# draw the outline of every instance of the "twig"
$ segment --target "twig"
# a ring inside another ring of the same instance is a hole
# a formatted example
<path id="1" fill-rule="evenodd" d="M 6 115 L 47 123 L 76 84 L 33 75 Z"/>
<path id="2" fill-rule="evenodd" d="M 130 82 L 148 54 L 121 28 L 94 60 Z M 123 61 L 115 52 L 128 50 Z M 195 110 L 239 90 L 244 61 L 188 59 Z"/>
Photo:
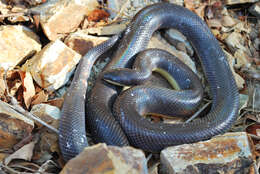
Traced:
<path id="1" fill-rule="evenodd" d="M 248 133 L 248 135 L 252 138 L 256 140 L 260 140 L 260 136 L 259 136 L 252 134 Z"/>
<path id="2" fill-rule="evenodd" d="M 210 105 L 212 101 L 211 101 L 207 103 L 195 113 L 187 120 L 186 119 L 185 123 L 188 123 L 194 119 L 205 109 Z"/>
<path id="3" fill-rule="evenodd" d="M 58 134 L 59 131 L 57 129 L 46 123 L 36 116 L 31 113 L 27 111 L 22 107 L 19 104 L 15 97 L 11 96 L 9 92 L 9 88 L 8 87 L 6 78 L 7 72 L 9 70 L 5 70 L 4 77 L 4 83 L 6 87 L 8 97 L 12 98 L 11 99 L 11 105 L 12 105 L 14 110 L 27 117 L 35 121 L 36 121 L 41 124 L 48 128 L 54 132 Z"/>
<path id="4" fill-rule="evenodd" d="M 48 168 L 49 163 L 53 164 L 55 167 L 58 167 L 56 163 L 51 160 L 47 160 L 44 164 L 42 164 L 40 168 L 39 168 L 37 172 L 34 173 L 37 174 L 43 173 L 46 174 L 46 171 L 45 170 L 49 169 Z M 46 168 L 47 165 L 47 169 Z"/>
<path id="5" fill-rule="evenodd" d="M 0 15 L 0 18 L 12 17 L 21 16 L 25 16 L 26 15 L 25 11 L 24 13 L 16 13 L 6 14 Z"/>

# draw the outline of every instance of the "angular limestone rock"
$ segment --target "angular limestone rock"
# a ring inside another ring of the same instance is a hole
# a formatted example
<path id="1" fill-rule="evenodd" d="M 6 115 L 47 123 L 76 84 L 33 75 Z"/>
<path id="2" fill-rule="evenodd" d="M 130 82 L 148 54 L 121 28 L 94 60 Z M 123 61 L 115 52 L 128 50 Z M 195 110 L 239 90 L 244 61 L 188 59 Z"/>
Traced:
<path id="1" fill-rule="evenodd" d="M 258 2 L 256 3 L 249 8 L 249 12 L 255 16 L 259 18 L 260 18 L 260 2 Z"/>
<path id="2" fill-rule="evenodd" d="M 11 69 L 28 57 L 37 52 L 41 50 L 41 45 L 38 36 L 34 33 L 28 28 L 20 25 L 12 25 L 14 26 L 6 25 L 2 25 L 0 28 L 0 67 L 1 67 L 5 69 Z"/>
<path id="3" fill-rule="evenodd" d="M 144 154 L 141 150 L 135 149 L 131 147 L 121 147 L 107 146 L 104 144 L 98 144 L 93 146 L 85 148 L 83 152 L 76 157 L 70 160 L 63 169 L 60 174 L 67 174 L 71 173 L 76 174 L 83 174 L 81 173 L 88 174 L 148 174 L 148 171 L 146 161 Z"/>
<path id="4" fill-rule="evenodd" d="M 123 23 L 121 24 L 115 24 L 104 26 L 89 28 L 87 29 L 88 33 L 92 34 L 103 35 L 114 35 L 119 33 L 125 30 L 127 26 L 127 25 Z"/>
<path id="5" fill-rule="evenodd" d="M 132 17 L 141 9 L 148 5 L 152 5 L 151 4 L 160 2 L 160 0 L 137 0 L 139 1 L 133 0 L 110 0 L 106 2 L 108 2 L 108 6 L 109 12 L 110 13 L 112 18 L 116 17 L 117 18 L 128 18 L 128 19 Z"/>
<path id="6" fill-rule="evenodd" d="M 244 87 L 245 81 L 240 75 L 236 73 L 234 69 L 235 61 L 238 62 L 240 61 L 236 61 L 234 57 L 230 54 L 228 52 L 224 51 L 224 52 L 226 55 L 227 59 L 229 63 L 230 68 L 235 79 L 237 87 L 239 88 L 237 89 L 243 89 Z"/>
<path id="7" fill-rule="evenodd" d="M 189 54 L 191 57 L 194 53 L 193 49 L 191 45 L 187 40 L 185 36 L 181 34 L 178 30 L 172 29 L 170 29 L 165 32 L 165 39 L 174 46 L 175 46 L 176 48 L 179 43 L 183 43 L 186 49 L 188 54 Z"/>
<path id="8" fill-rule="evenodd" d="M 0 148 L 10 148 L 24 138 L 30 134 L 34 126 L 34 122 L 21 114 L 15 111 L 12 107 L 12 106 L 0 100 L 0 138 L 1 136 L 0 143 Z"/>
<path id="9" fill-rule="evenodd" d="M 245 47 L 244 46 L 245 40 L 240 33 L 236 32 L 232 32 L 226 39 L 225 37 L 225 41 L 228 47 L 232 52 L 232 54 L 235 53 L 236 50 L 240 49 L 246 51 L 247 51 Z"/>
<path id="10" fill-rule="evenodd" d="M 74 70 L 76 65 L 79 61 L 81 57 L 81 55 L 75 52 L 75 51 L 68 47 L 61 41 L 58 38 L 56 41 L 52 41 L 47 45 L 37 54 L 33 58 L 26 62 L 23 68 L 25 71 L 29 71 L 32 75 L 37 84 L 49 91 L 53 91 L 59 88 L 66 83 L 71 75 L 73 70 Z"/>
<path id="11" fill-rule="evenodd" d="M 226 5 L 242 4 L 245 3 L 253 3 L 259 1 L 257 0 L 226 0 L 224 1 Z"/>
<path id="12" fill-rule="evenodd" d="M 109 39 L 108 37 L 99 37 L 88 35 L 88 32 L 84 30 L 80 30 L 76 32 L 69 35 L 64 42 L 65 44 L 83 56 L 92 48 L 101 43 Z"/>
<path id="13" fill-rule="evenodd" d="M 33 9 L 34 12 L 37 13 L 36 12 L 40 13 L 40 23 L 47 37 L 51 40 L 55 40 L 60 37 L 65 36 L 63 35 L 73 31 L 76 30 L 84 18 L 86 16 L 98 6 L 98 2 L 95 0 L 51 0 L 53 1 L 49 1 L 41 6 L 38 7 Z"/>
<path id="14" fill-rule="evenodd" d="M 192 144 L 186 144 L 167 148 L 162 151 L 160 156 L 161 160 L 162 170 L 164 173 L 171 174 L 196 174 L 223 173 L 227 174 L 242 173 L 251 173 L 254 169 L 254 161 L 255 159 L 251 140 L 245 132 L 237 132 L 235 133 L 227 133 L 223 135 L 215 137 L 208 141 L 204 141 Z"/>
<path id="15" fill-rule="evenodd" d="M 52 106 L 48 104 L 38 104 L 33 106 L 30 112 L 41 119 L 42 120 L 47 123 L 50 124 L 56 121 L 57 120 L 59 120 L 60 116 L 60 109 L 54 106 Z M 38 126 L 42 126 L 40 124 L 36 123 Z"/>

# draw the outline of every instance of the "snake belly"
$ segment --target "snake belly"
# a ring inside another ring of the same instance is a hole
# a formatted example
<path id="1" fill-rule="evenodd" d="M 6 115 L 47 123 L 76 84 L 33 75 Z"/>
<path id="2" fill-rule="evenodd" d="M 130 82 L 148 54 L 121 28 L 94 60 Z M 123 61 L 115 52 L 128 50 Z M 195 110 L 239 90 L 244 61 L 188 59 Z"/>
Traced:
<path id="1" fill-rule="evenodd" d="M 112 107 L 118 95 L 116 87 L 102 80 L 103 73 L 100 75 L 90 95 L 90 99 L 87 105 L 86 123 L 91 132 L 93 137 L 96 142 L 105 142 L 110 145 L 115 145 L 119 146 L 131 144 L 142 149 L 150 151 L 159 151 L 166 146 L 200 141 L 225 132 L 232 126 L 237 117 L 239 102 L 239 96 L 235 81 L 225 56 L 217 41 L 205 23 L 194 13 L 183 7 L 168 3 L 159 3 L 147 7 L 143 9 L 135 16 L 130 25 L 126 30 L 124 36 L 121 40 L 111 62 L 106 66 L 105 71 L 118 68 L 129 68 L 132 64 L 134 55 L 145 49 L 154 31 L 163 28 L 175 28 L 185 35 L 192 45 L 201 63 L 210 88 L 210 92 L 212 97 L 212 106 L 210 112 L 204 117 L 185 124 L 176 124 L 172 125 L 164 124 L 152 124 L 146 120 L 141 120 L 135 115 L 140 115 L 133 109 L 137 106 L 127 106 L 139 99 L 139 106 L 142 108 L 147 100 L 142 99 L 141 93 L 136 93 L 135 98 L 130 97 L 133 90 L 140 89 L 139 92 L 144 89 L 138 86 L 127 91 L 118 98 L 126 97 L 120 102 L 116 102 L 115 106 L 116 110 L 116 115 L 124 115 L 119 124 L 113 116 Z M 154 96 L 158 95 L 156 87 L 149 95 Z M 126 129 L 122 130 L 121 124 L 125 124 Z M 167 91 L 163 97 L 168 98 Z M 190 101 L 188 100 L 182 104 L 185 105 Z M 150 100 L 155 100 L 151 96 Z"/>

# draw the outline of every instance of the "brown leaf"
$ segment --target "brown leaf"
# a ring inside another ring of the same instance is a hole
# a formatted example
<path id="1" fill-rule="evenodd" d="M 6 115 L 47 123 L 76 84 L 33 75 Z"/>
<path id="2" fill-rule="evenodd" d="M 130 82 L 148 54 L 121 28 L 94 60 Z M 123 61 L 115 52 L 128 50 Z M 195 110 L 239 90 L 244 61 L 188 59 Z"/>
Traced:
<path id="1" fill-rule="evenodd" d="M 53 106 L 55 106 L 59 108 L 60 109 L 61 109 L 63 104 L 64 100 L 63 98 L 55 98 L 57 99 L 50 100 L 46 102 L 43 103 L 49 104 Z"/>
<path id="2" fill-rule="evenodd" d="M 5 73 L 4 69 L 1 68 L 0 71 L 0 97 L 3 96 L 6 89 L 5 83 L 4 80 L 4 73 Z"/>
<path id="3" fill-rule="evenodd" d="M 33 20 L 37 30 L 39 29 L 40 20 L 40 16 L 38 15 L 33 15 Z"/>
<path id="4" fill-rule="evenodd" d="M 43 89 L 42 91 L 41 91 L 35 95 L 32 99 L 31 105 L 32 104 L 33 105 L 40 104 L 44 102 L 47 102 L 48 98 L 48 94 L 45 93 Z"/>
<path id="5" fill-rule="evenodd" d="M 201 3 L 201 5 L 196 9 L 194 9 L 194 12 L 203 20 L 204 20 L 205 12 L 205 7 L 208 5 L 205 3 Z"/>
<path id="6" fill-rule="evenodd" d="M 96 9 L 92 11 L 88 16 L 88 20 L 91 21 L 98 22 L 98 21 L 106 19 L 110 16 L 109 13 L 108 13 L 105 11 L 101 9 Z"/>
<path id="7" fill-rule="evenodd" d="M 27 144 L 12 154 L 6 158 L 5 158 L 4 162 L 6 166 L 7 165 L 14 159 L 21 159 L 25 160 L 30 161 L 32 157 L 34 148 L 36 142 L 32 141 L 31 143 Z"/>
<path id="8" fill-rule="evenodd" d="M 28 72 L 19 71 L 22 82 L 23 88 L 23 96 L 24 102 L 26 107 L 29 108 L 30 104 L 31 104 L 32 98 L 35 94 L 35 88 L 34 86 L 32 77 L 30 73 Z"/>

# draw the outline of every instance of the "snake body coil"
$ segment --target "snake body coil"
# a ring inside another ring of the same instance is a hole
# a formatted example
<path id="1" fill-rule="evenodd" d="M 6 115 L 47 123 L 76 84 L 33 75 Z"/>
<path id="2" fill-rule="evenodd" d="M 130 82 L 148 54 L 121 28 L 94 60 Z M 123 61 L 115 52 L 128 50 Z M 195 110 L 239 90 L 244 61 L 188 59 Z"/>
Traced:
<path id="1" fill-rule="evenodd" d="M 210 90 L 212 97 L 212 106 L 210 112 L 204 117 L 185 124 L 152 124 L 147 120 L 140 120 L 141 118 L 137 117 L 142 109 L 149 107 L 148 97 L 154 103 L 156 103 L 156 97 L 161 95 L 156 87 L 142 86 L 137 86 L 126 91 L 118 97 L 118 87 L 108 83 L 103 80 L 104 73 L 99 76 L 90 94 L 86 109 L 86 124 L 96 142 L 105 142 L 110 145 L 116 145 L 121 146 L 130 144 L 149 151 L 158 151 L 167 146 L 194 142 L 207 139 L 215 135 L 223 133 L 231 127 L 237 117 L 239 98 L 235 81 L 224 54 L 217 41 L 210 31 L 206 24 L 196 15 L 187 9 L 173 4 L 165 3 L 159 3 L 147 7 L 143 9 L 135 16 L 130 25 L 126 30 L 110 63 L 106 66 L 105 71 L 120 68 L 131 68 L 133 61 L 135 55 L 145 49 L 154 31 L 163 28 L 175 28 L 184 34 L 189 40 L 196 52 L 201 62 L 205 75 L 210 86 Z M 74 117 L 69 121 L 65 119 L 61 120 L 61 124 L 65 125 L 59 130 L 68 129 L 68 124 L 78 119 L 82 121 L 81 117 Z M 116 121 L 112 111 L 113 105 L 117 96 L 118 98 L 114 107 L 116 118 L 120 123 Z M 72 124 L 69 129 L 84 129 L 80 126 Z M 182 105 L 189 106 L 190 101 L 188 96 L 187 100 L 183 100 Z M 84 133 L 82 131 L 71 134 L 72 137 L 80 136 Z M 163 96 L 165 100 L 169 99 L 168 91 L 165 91 Z M 71 138 L 74 144 L 79 143 L 81 139 Z M 145 95 L 141 95 L 148 87 L 150 92 Z M 157 105 L 165 108 L 163 101 Z M 65 142 L 61 142 L 61 146 L 66 146 Z M 133 98 L 130 94 L 134 94 L 137 98 Z M 174 105 L 172 110 L 178 109 Z M 119 119 L 119 115 L 124 116 Z M 181 81 L 180 78 L 175 81 Z M 148 96 L 146 99 L 141 98 Z M 63 134 L 62 136 L 68 136 Z M 80 92 L 85 93 L 85 91 Z"/>

